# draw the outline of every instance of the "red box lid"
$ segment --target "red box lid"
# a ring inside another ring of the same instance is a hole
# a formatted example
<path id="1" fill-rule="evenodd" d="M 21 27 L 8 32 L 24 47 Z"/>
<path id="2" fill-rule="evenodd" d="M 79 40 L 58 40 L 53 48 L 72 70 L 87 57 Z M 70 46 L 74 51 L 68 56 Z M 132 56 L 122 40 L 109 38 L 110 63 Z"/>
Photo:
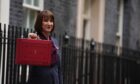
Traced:
<path id="1" fill-rule="evenodd" d="M 16 64 L 25 64 L 32 65 L 43 66 L 47 66 L 51 65 L 51 54 L 52 46 L 52 42 L 47 40 L 39 40 L 27 39 L 17 38 L 16 41 Z"/>

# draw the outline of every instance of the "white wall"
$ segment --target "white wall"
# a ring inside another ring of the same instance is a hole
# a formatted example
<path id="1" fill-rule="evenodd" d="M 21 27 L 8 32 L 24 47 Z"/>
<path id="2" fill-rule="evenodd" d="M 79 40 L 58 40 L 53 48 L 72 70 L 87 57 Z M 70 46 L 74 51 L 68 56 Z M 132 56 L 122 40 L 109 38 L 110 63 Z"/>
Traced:
<path id="1" fill-rule="evenodd" d="M 104 39 L 104 27 L 105 11 L 105 1 L 107 0 L 90 0 L 91 3 L 90 4 L 91 8 L 88 10 L 92 13 L 88 13 L 91 14 L 89 18 L 90 18 L 89 22 L 90 21 L 88 28 L 89 26 L 90 28 L 86 30 L 87 35 L 86 37 L 90 38 L 88 39 L 93 38 L 95 41 L 103 43 Z M 78 0 L 77 19 L 77 26 L 76 35 L 78 38 L 82 38 L 83 34 L 83 17 L 85 17 L 81 14 L 83 14 L 84 6 L 84 1 L 88 1 L 86 0 Z"/>
<path id="2" fill-rule="evenodd" d="M 9 14 L 10 4 L 10 0 L 0 0 L 0 22 L 5 24 L 9 24 Z"/>

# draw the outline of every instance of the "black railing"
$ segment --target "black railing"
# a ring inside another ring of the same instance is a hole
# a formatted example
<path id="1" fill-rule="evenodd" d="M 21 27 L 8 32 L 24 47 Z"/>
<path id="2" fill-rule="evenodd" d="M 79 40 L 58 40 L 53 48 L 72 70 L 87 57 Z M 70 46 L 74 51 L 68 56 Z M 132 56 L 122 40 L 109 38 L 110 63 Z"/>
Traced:
<path id="1" fill-rule="evenodd" d="M 59 40 L 60 48 L 62 52 L 62 65 L 63 83 L 66 84 L 140 84 L 139 80 L 140 74 L 140 52 L 135 50 L 132 50 L 124 48 L 119 48 L 115 46 L 111 45 L 104 44 L 98 43 L 93 40 L 89 41 L 82 39 L 78 39 L 74 37 L 70 36 L 69 37 L 66 33 L 63 35 L 56 35 L 55 33 L 55 37 Z M 28 29 L 14 26 L 0 24 L 0 81 L 1 79 L 0 84 L 26 84 L 28 77 L 27 72 L 28 74 L 28 65 L 16 65 L 15 62 L 15 58 L 16 38 L 27 38 L 27 34 L 33 31 Z M 119 54 L 118 52 L 119 49 Z"/>

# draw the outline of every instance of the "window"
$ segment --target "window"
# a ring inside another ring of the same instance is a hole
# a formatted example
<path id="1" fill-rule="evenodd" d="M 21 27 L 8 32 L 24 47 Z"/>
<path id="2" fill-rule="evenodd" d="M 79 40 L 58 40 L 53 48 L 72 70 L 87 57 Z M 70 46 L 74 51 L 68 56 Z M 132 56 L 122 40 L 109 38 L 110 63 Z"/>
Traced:
<path id="1" fill-rule="evenodd" d="M 25 8 L 24 11 L 25 12 L 24 17 L 25 17 L 24 20 L 24 25 L 23 23 L 24 27 L 33 29 L 34 27 L 35 19 L 37 15 L 37 11 L 36 11 L 29 9 Z"/>
<path id="2" fill-rule="evenodd" d="M 34 25 L 37 14 L 37 12 L 43 10 L 43 6 L 44 2 L 43 4 L 44 1 L 42 0 L 24 0 L 23 4 L 24 10 L 24 20 L 23 27 L 30 28 L 30 29 L 34 29 Z"/>
<path id="3" fill-rule="evenodd" d="M 23 5 L 24 7 L 36 10 L 42 10 L 43 8 L 43 2 L 45 1 L 41 0 L 24 0 Z"/>

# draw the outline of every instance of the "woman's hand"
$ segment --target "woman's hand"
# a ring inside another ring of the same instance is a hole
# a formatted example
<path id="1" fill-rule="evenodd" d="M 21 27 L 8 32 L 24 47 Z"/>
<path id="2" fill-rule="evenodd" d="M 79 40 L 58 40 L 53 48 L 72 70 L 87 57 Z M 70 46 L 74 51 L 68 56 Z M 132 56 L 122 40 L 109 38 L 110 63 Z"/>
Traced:
<path id="1" fill-rule="evenodd" d="M 28 36 L 29 39 L 38 39 L 39 38 L 36 33 L 29 33 Z"/>

